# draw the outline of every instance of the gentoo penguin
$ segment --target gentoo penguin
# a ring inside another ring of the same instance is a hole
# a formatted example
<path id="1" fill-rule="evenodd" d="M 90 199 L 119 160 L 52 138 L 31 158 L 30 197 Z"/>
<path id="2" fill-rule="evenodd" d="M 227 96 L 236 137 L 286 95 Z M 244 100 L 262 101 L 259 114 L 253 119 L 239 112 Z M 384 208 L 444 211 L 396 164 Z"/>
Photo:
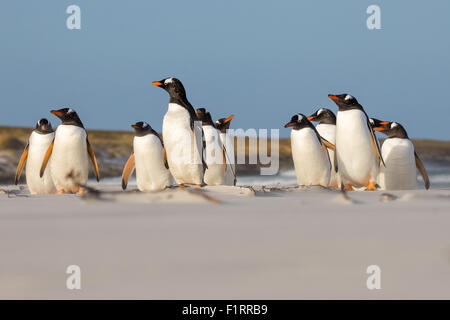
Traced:
<path id="1" fill-rule="evenodd" d="M 410 140 L 406 131 L 402 125 L 396 122 L 380 121 L 376 119 L 371 119 L 375 126 L 373 130 L 381 132 L 387 135 L 387 139 L 383 142 L 381 151 L 386 166 L 380 168 L 379 179 L 380 188 L 387 190 L 405 190 L 417 188 L 417 179 L 416 166 L 422 175 L 425 184 L 425 188 L 429 190 L 430 184 L 427 172 L 421 160 L 415 151 L 413 143 Z"/>
<path id="2" fill-rule="evenodd" d="M 39 120 L 30 136 L 28 143 L 20 159 L 15 176 L 15 184 L 17 185 L 24 165 L 26 164 L 26 179 L 27 185 L 31 194 L 51 194 L 57 192 L 51 176 L 50 170 L 47 170 L 41 178 L 39 175 L 40 169 L 45 153 L 52 142 L 55 135 L 50 122 L 44 118 Z"/>
<path id="3" fill-rule="evenodd" d="M 204 176 L 204 182 L 208 185 L 224 185 L 226 181 L 226 173 L 227 163 L 226 156 L 222 142 L 220 138 L 220 131 L 215 126 L 212 120 L 210 113 L 205 110 L 205 108 L 198 108 L 196 111 L 198 119 L 202 122 L 202 127 L 204 132 L 205 144 L 205 159 L 208 167 L 205 171 Z"/>
<path id="4" fill-rule="evenodd" d="M 380 162 L 384 164 L 380 149 L 368 117 L 363 108 L 353 96 L 347 94 L 333 95 L 331 94 L 327 96 L 336 103 L 339 109 L 337 113 L 336 126 L 336 157 L 338 173 L 342 183 L 347 190 L 353 190 L 352 186 L 359 187 L 366 186 L 366 190 L 376 190 L 376 183 L 380 165 Z"/>
<path id="5" fill-rule="evenodd" d="M 48 162 L 50 160 L 49 166 L 54 183 L 59 194 L 70 193 L 84 193 L 84 189 L 82 186 L 86 185 L 88 178 L 89 162 L 88 157 L 90 157 L 93 164 L 97 180 L 98 182 L 100 178 L 99 171 L 95 155 L 89 142 L 87 134 L 83 125 L 77 113 L 72 108 L 64 108 L 57 110 L 52 110 L 51 113 L 58 117 L 62 122 L 56 130 L 54 140 L 50 145 L 44 157 L 39 175 L 43 176 Z"/>
<path id="6" fill-rule="evenodd" d="M 162 126 L 163 136 L 170 171 L 177 184 L 181 187 L 185 184 L 192 184 L 200 187 L 203 183 L 203 177 L 206 166 L 204 160 L 203 143 L 204 143 L 201 123 L 198 119 L 195 111 L 186 96 L 186 92 L 181 81 L 175 78 L 167 78 L 160 81 L 156 81 L 151 84 L 162 88 L 167 91 L 170 97 L 168 110 L 164 117 Z"/>
<path id="7" fill-rule="evenodd" d="M 216 128 L 220 131 L 220 137 L 223 144 L 226 150 L 227 158 L 229 165 L 226 170 L 226 180 L 225 185 L 236 185 L 236 174 L 235 165 L 234 142 L 234 138 L 230 136 L 227 132 L 230 126 L 231 120 L 235 117 L 232 115 L 227 118 L 221 118 L 215 121 Z"/>
<path id="8" fill-rule="evenodd" d="M 312 123 L 302 114 L 296 114 L 291 118 L 290 122 L 285 125 L 285 128 L 292 127 L 291 136 L 291 146 L 293 161 L 298 183 L 301 186 L 311 186 L 318 185 L 328 187 L 330 178 L 331 164 L 327 150 L 327 146 L 333 148 L 335 147 L 320 136 Z"/>
<path id="9" fill-rule="evenodd" d="M 314 113 L 308 117 L 308 120 L 318 122 L 316 129 L 320 136 L 324 138 L 331 143 L 335 145 L 336 137 L 336 117 L 334 113 L 330 110 L 326 108 L 320 108 Z M 330 182 L 329 187 L 337 187 L 339 179 L 338 180 L 338 175 L 335 169 L 334 162 L 334 152 L 332 149 L 328 149 L 329 157 L 331 161 L 331 169 Z"/>
<path id="10" fill-rule="evenodd" d="M 122 176 L 122 189 L 126 189 L 129 177 L 136 168 L 136 180 L 138 189 L 143 192 L 156 191 L 162 190 L 171 185 L 171 179 L 168 164 L 165 156 L 165 152 L 163 143 L 157 132 L 153 130 L 151 126 L 145 122 L 138 122 L 130 126 L 136 130 L 133 142 L 133 154 L 131 154 L 124 168 Z"/>

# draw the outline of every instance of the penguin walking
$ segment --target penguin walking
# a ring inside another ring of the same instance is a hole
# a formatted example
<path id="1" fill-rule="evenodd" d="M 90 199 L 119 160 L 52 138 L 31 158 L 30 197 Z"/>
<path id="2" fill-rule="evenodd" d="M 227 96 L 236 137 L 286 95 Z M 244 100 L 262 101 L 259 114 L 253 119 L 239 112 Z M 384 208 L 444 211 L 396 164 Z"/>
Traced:
<path id="1" fill-rule="evenodd" d="M 385 162 L 385 167 L 381 167 L 378 181 L 382 189 L 389 190 L 408 190 L 417 188 L 417 179 L 416 166 L 422 176 L 427 190 L 430 188 L 430 181 L 426 170 L 421 160 L 415 151 L 413 143 L 410 140 L 406 131 L 402 125 L 396 122 L 380 121 L 376 119 L 372 119 L 374 126 L 374 130 L 384 133 L 388 138 L 383 142 L 381 150 L 383 158 Z"/>
<path id="2" fill-rule="evenodd" d="M 336 142 L 336 117 L 334 113 L 330 110 L 326 108 L 321 108 L 308 117 L 308 120 L 311 121 L 318 122 L 316 129 L 319 135 L 334 145 Z M 332 149 L 328 149 L 329 157 L 331 161 L 331 171 L 329 187 L 339 187 L 339 178 L 337 173 L 335 169 L 334 160 L 334 152 Z"/>
<path id="3" fill-rule="evenodd" d="M 170 97 L 168 110 L 164 117 L 162 126 L 163 136 L 170 171 L 177 184 L 181 187 L 185 184 L 195 185 L 199 187 L 203 185 L 203 178 L 206 165 L 204 160 L 203 133 L 202 127 L 194 109 L 187 98 L 185 89 L 181 81 L 175 78 L 167 78 L 160 81 L 156 81 L 151 84 L 162 88 L 167 91 Z"/>
<path id="4" fill-rule="evenodd" d="M 327 96 L 336 103 L 339 109 L 337 113 L 336 126 L 336 159 L 338 172 L 342 183 L 346 190 L 353 190 L 353 186 L 358 187 L 366 186 L 366 190 L 376 190 L 376 184 L 380 163 L 384 164 L 380 149 L 368 117 L 363 108 L 354 97 L 348 94 L 332 95 Z"/>
<path id="5" fill-rule="evenodd" d="M 227 165 L 226 152 L 220 138 L 220 131 L 216 128 L 211 116 L 204 108 L 198 108 L 196 111 L 198 119 L 202 122 L 202 127 L 204 132 L 205 142 L 205 159 L 208 167 L 205 171 L 204 178 L 204 182 L 208 185 L 224 185 L 226 182 L 226 173 Z"/>
<path id="6" fill-rule="evenodd" d="M 138 122 L 130 126 L 136 130 L 133 142 L 133 152 L 130 156 L 124 168 L 122 176 L 122 189 L 126 189 L 129 177 L 135 169 L 137 186 L 140 191 L 145 192 L 158 191 L 163 190 L 171 185 L 171 178 L 165 152 L 163 143 L 157 132 L 146 122 Z"/>
<path id="7" fill-rule="evenodd" d="M 53 141 L 55 135 L 50 122 L 46 119 L 42 118 L 37 123 L 22 154 L 16 171 L 15 180 L 15 184 L 17 185 L 24 165 L 26 164 L 26 180 L 28 188 L 31 194 L 52 194 L 56 192 L 56 189 L 52 179 L 50 170 L 47 170 L 41 178 L 39 174 L 41 165 L 45 154 L 48 148 Z"/>
<path id="8" fill-rule="evenodd" d="M 99 182 L 100 176 L 97 161 L 93 150 L 89 142 L 87 133 L 76 111 L 70 108 L 63 108 L 58 110 L 52 110 L 51 113 L 58 117 L 62 122 L 56 130 L 54 140 L 50 145 L 44 157 L 40 172 L 41 177 L 44 175 L 47 165 L 50 159 L 49 167 L 56 189 L 59 194 L 70 193 L 77 193 L 81 194 L 85 191 L 82 186 L 86 185 L 88 179 L 89 161 L 88 157 L 90 157 L 93 164 L 97 180 Z"/>
<path id="9" fill-rule="evenodd" d="M 330 177 L 331 164 L 327 150 L 327 147 L 334 148 L 334 146 L 320 136 L 312 123 L 302 114 L 295 114 L 285 126 L 285 128 L 292 127 L 291 136 L 291 146 L 293 161 L 298 183 L 301 186 L 315 186 L 319 185 L 328 188 Z"/>
<path id="10" fill-rule="evenodd" d="M 227 154 L 227 160 L 230 166 L 227 166 L 226 172 L 225 185 L 231 185 L 236 186 L 236 173 L 235 164 L 234 143 L 234 139 L 227 132 L 230 126 L 231 120 L 235 117 L 232 115 L 227 118 L 221 118 L 216 120 L 215 124 L 220 133 L 220 137 L 223 144 L 226 150 Z"/>

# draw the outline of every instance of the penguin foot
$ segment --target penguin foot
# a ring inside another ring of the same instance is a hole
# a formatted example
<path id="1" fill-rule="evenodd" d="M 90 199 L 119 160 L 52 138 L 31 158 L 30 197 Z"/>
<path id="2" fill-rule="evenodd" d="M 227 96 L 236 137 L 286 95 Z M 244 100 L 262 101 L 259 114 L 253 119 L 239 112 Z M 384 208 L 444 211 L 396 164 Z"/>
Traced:
<path id="1" fill-rule="evenodd" d="M 197 188 L 201 188 L 203 186 L 199 184 L 196 184 L 195 187 Z"/>
<path id="2" fill-rule="evenodd" d="M 65 194 L 65 192 L 62 188 L 60 191 L 59 189 L 57 193 L 60 194 Z"/>
<path id="3" fill-rule="evenodd" d="M 372 182 L 369 182 L 369 184 L 366 188 L 365 191 L 376 191 L 377 189 L 377 188 L 374 182 L 370 181 Z"/>
<path id="4" fill-rule="evenodd" d="M 344 186 L 344 190 L 347 191 L 354 191 L 354 190 L 351 184 L 345 184 Z"/>
<path id="5" fill-rule="evenodd" d="M 78 189 L 78 190 L 77 194 L 81 195 L 85 193 L 85 189 L 81 187 Z"/>
<path id="6" fill-rule="evenodd" d="M 180 188 L 184 188 L 184 184 L 178 184 L 177 187 Z"/>

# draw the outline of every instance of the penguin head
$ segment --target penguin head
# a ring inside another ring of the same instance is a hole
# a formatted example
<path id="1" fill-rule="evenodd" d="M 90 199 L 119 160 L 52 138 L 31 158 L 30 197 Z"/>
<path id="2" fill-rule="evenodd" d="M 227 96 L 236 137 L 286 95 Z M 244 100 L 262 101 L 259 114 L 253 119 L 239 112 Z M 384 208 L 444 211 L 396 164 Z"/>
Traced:
<path id="1" fill-rule="evenodd" d="M 321 108 L 307 118 L 309 120 L 318 122 L 319 124 L 323 123 L 324 124 L 336 124 L 336 118 L 333 112 L 330 110 L 326 108 Z"/>
<path id="2" fill-rule="evenodd" d="M 390 138 L 399 138 L 408 139 L 408 135 L 406 131 L 402 125 L 396 122 L 389 122 L 385 121 L 381 122 L 380 120 L 379 126 L 374 127 L 374 131 L 378 131 L 383 133 Z M 376 120 L 378 119 L 374 119 L 372 120 Z"/>
<path id="3" fill-rule="evenodd" d="M 208 112 L 207 112 L 205 108 L 199 108 L 195 110 L 198 118 L 198 120 L 202 121 L 202 124 L 203 126 L 210 125 L 214 127 L 216 127 L 215 126 L 212 120 L 211 114 Z"/>
<path id="4" fill-rule="evenodd" d="M 215 123 L 216 128 L 222 133 L 226 133 L 226 130 L 229 129 L 231 122 L 231 121 L 234 117 L 234 115 L 229 116 L 231 117 L 226 118 L 222 118 L 218 119 Z"/>
<path id="5" fill-rule="evenodd" d="M 295 115 L 294 115 L 288 123 L 284 126 L 285 128 L 292 127 L 293 127 L 294 130 L 298 130 L 305 127 L 311 127 L 312 125 L 311 123 L 306 116 L 300 113 Z"/>
<path id="6" fill-rule="evenodd" d="M 391 122 L 386 121 L 382 121 L 375 118 L 369 118 L 369 121 L 373 129 L 374 128 L 381 127 L 381 126 L 389 124 Z M 381 130 L 377 130 L 375 131 L 379 131 Z"/>
<path id="7" fill-rule="evenodd" d="M 349 94 L 338 94 L 340 95 L 329 94 L 328 97 L 336 103 L 336 104 L 339 108 L 339 110 L 343 111 L 351 109 L 362 109 L 361 105 L 360 105 L 356 99 L 356 98 Z"/>
<path id="8" fill-rule="evenodd" d="M 175 99 L 184 100 L 186 96 L 186 92 L 184 87 L 180 80 L 176 79 L 178 78 L 169 77 L 159 81 L 156 81 L 152 82 L 152 84 L 161 88 L 162 88 L 168 92 L 170 97 Z"/>
<path id="9" fill-rule="evenodd" d="M 72 125 L 76 125 L 82 127 L 83 127 L 83 125 L 76 111 L 71 108 L 66 107 L 61 109 L 55 110 L 51 110 L 50 112 L 58 117 L 62 122 L 62 124 Z"/>
<path id="10" fill-rule="evenodd" d="M 39 133 L 46 134 L 54 132 L 51 124 L 46 118 L 42 118 L 36 123 L 35 130 L 36 131 Z"/>
<path id="11" fill-rule="evenodd" d="M 131 125 L 132 128 L 136 130 L 135 131 L 137 136 L 143 136 L 147 134 L 150 134 L 155 132 L 149 124 L 145 122 L 141 121 L 140 122 L 136 122 L 136 123 Z"/>

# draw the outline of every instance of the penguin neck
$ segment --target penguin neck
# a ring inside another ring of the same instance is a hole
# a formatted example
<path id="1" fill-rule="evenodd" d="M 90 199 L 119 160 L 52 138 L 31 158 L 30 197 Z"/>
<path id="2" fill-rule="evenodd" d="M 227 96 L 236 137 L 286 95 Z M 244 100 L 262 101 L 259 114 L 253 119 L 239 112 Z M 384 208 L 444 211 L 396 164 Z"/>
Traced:
<path id="1" fill-rule="evenodd" d="M 333 116 L 329 115 L 330 116 L 324 117 L 325 118 L 319 120 L 318 124 L 325 124 L 336 125 L 336 118 L 333 114 Z"/>
<path id="2" fill-rule="evenodd" d="M 357 110 L 359 110 L 363 111 L 363 107 L 358 103 L 350 105 L 342 104 L 338 104 L 339 111 Z"/>
<path id="3" fill-rule="evenodd" d="M 190 115 L 192 120 L 194 121 L 198 120 L 197 114 L 196 113 L 193 107 L 185 96 L 183 97 L 176 97 L 170 96 L 169 104 L 176 104 L 182 107 L 187 110 Z"/>
<path id="4" fill-rule="evenodd" d="M 69 120 L 63 120 L 61 124 L 64 125 L 71 125 L 79 127 L 84 129 L 84 127 L 81 121 L 82 120 L 76 119 L 71 119 Z"/>
<path id="5" fill-rule="evenodd" d="M 40 129 L 42 128 L 37 128 L 33 131 L 41 135 L 44 135 L 49 134 L 54 132 L 53 129 L 45 130 Z"/>
<path id="6" fill-rule="evenodd" d="M 392 138 L 409 139 L 408 135 L 406 131 L 403 127 L 399 127 L 394 130 L 391 131 L 387 131 L 386 134 L 388 138 Z"/>

